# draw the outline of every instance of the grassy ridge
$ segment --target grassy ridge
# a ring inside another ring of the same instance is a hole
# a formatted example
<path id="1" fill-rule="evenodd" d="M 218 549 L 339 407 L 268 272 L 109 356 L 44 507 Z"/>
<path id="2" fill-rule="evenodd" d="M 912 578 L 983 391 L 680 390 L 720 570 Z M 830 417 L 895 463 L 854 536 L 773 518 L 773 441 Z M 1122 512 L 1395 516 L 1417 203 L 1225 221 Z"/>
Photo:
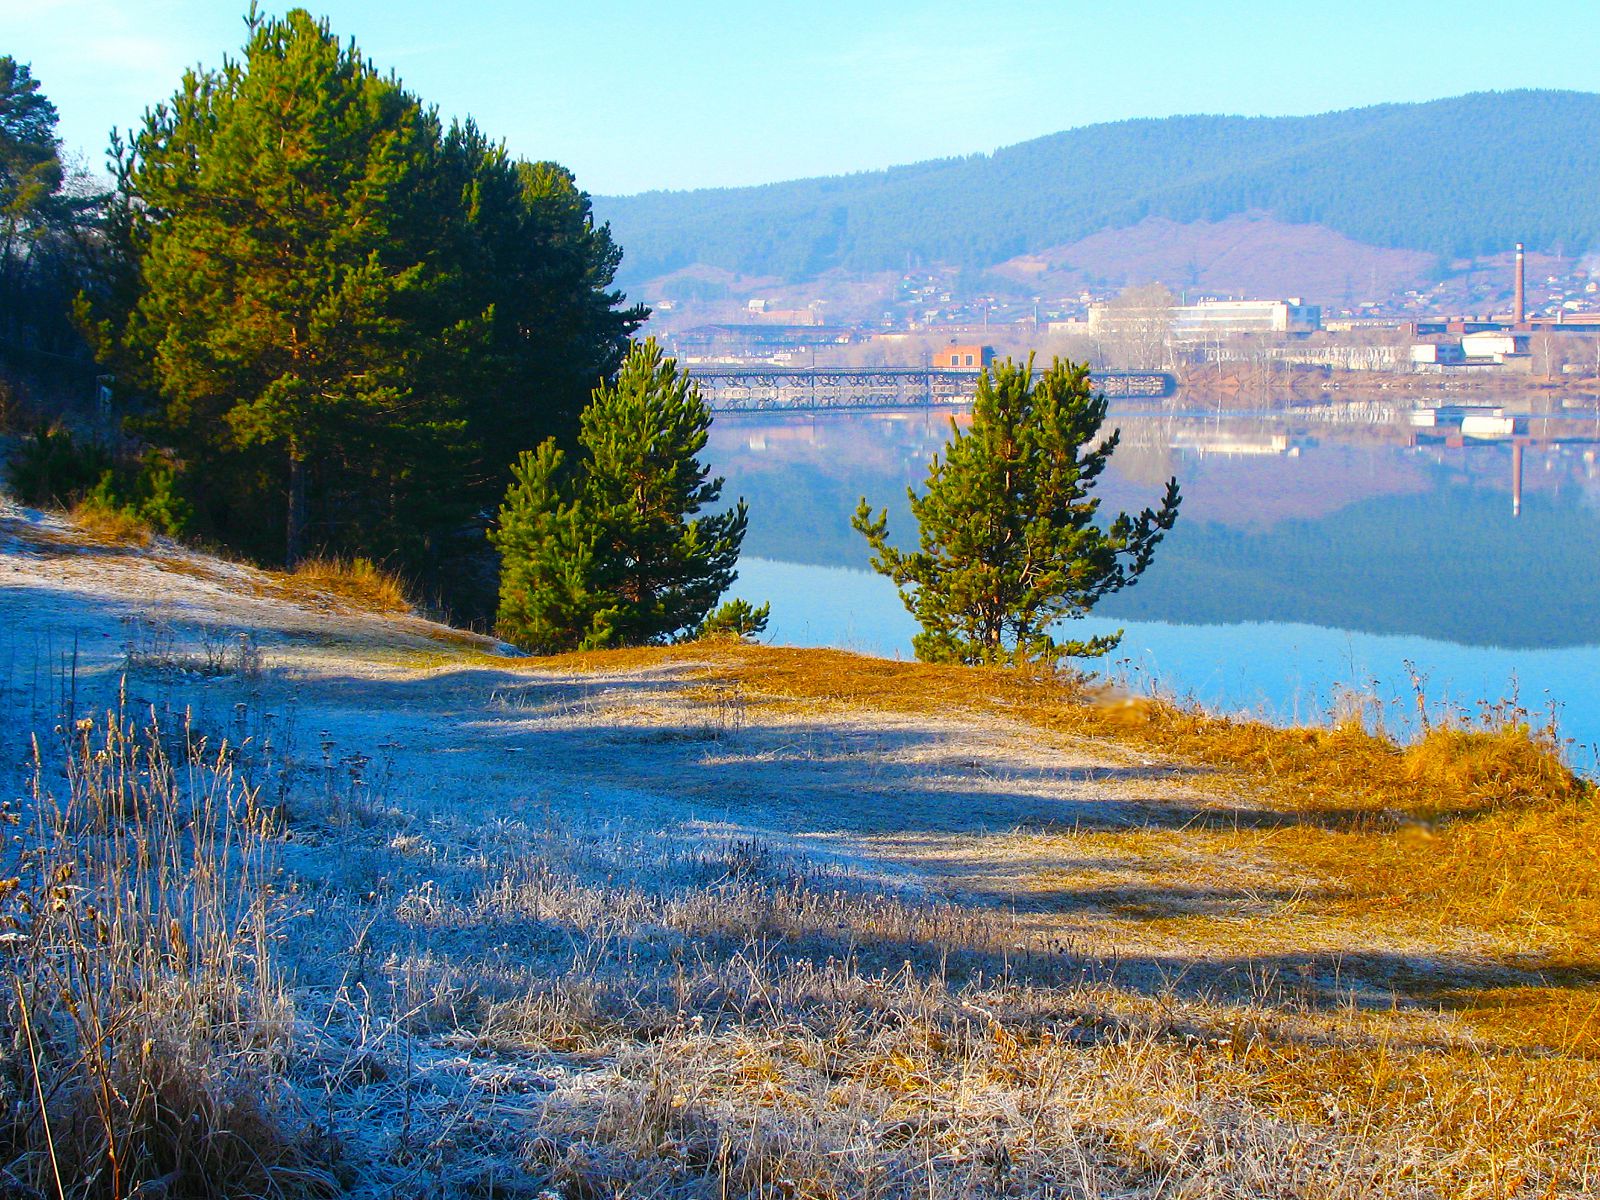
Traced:
<path id="1" fill-rule="evenodd" d="M 1184 1196 L 1390 1200 L 1589 1195 L 1600 1177 L 1600 1053 L 1592 946 L 1600 904 L 1594 789 L 1563 766 L 1554 737 L 1516 709 L 1492 708 L 1403 744 L 1350 722 L 1289 730 L 1088 690 L 1074 680 L 719 642 L 532 660 L 499 658 L 447 638 L 382 640 L 383 616 L 338 617 L 327 594 L 381 611 L 400 600 L 372 571 L 350 564 L 261 588 L 326 618 L 311 637 L 273 633 L 230 658 L 178 621 L 151 645 L 131 636 L 121 661 L 51 681 L 62 658 L 0 677 L 17 712 L 71 705 L 40 728 L 27 796 L 11 809 L 18 867 L 0 891 L 9 988 L 0 997 L 0 1130 L 20 1195 L 103 1196 L 774 1197 Z M 82 578 L 147 561 L 88 548 Z M 161 575 L 163 598 L 216 594 L 179 573 Z M 158 703 L 94 710 L 105 688 Z M 1014 821 L 963 814 L 992 801 Z"/>

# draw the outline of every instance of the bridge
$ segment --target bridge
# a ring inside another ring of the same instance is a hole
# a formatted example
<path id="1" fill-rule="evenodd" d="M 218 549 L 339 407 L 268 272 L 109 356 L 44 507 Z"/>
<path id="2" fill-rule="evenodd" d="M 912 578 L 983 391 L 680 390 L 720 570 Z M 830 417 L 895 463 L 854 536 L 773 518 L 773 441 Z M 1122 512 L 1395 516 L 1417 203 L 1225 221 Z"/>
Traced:
<path id="1" fill-rule="evenodd" d="M 713 411 L 758 411 L 902 408 L 970 404 L 981 372 L 976 369 L 909 367 L 854 368 L 739 366 L 688 366 L 688 372 Z M 1157 371 L 1099 372 L 1092 377 L 1096 386 L 1111 398 L 1155 399 L 1173 395 L 1177 382 L 1171 374 Z"/>

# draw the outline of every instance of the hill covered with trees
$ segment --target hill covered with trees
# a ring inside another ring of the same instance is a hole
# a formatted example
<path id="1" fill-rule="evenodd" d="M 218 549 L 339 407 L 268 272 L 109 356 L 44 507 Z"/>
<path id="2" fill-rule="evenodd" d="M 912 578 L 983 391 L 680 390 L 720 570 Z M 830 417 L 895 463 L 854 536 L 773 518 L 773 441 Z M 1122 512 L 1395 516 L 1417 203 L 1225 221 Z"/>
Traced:
<path id="1" fill-rule="evenodd" d="M 1500 251 L 1512 240 L 1573 255 L 1588 249 L 1600 223 L 1600 95 L 1556 90 L 1474 94 L 1429 103 L 1384 105 L 1304 117 L 1186 116 L 1125 121 L 1073 129 L 981 155 L 920 163 L 874 172 L 753 187 L 596 198 L 596 211 L 628 249 L 627 278 L 640 281 L 699 263 L 745 274 L 799 280 L 836 268 L 862 272 L 942 264 L 978 269 L 1157 216 L 1179 222 L 1216 221 L 1241 212 L 1266 212 L 1287 223 L 1320 225 L 1370 245 L 1425 251 L 1446 259 Z"/>

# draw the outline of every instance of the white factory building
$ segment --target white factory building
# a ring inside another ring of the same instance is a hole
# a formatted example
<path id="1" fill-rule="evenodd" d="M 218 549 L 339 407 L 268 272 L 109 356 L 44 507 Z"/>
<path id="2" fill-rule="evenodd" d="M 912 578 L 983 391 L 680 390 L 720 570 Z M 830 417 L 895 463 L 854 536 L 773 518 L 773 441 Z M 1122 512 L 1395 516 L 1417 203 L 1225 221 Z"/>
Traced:
<path id="1" fill-rule="evenodd" d="M 1088 332 L 1092 334 L 1113 334 L 1133 328 L 1148 329 L 1153 321 L 1169 321 L 1173 339 L 1180 341 L 1200 341 L 1240 334 L 1309 334 L 1321 329 L 1321 306 L 1304 304 L 1298 297 L 1278 300 L 1212 300 L 1165 309 L 1124 307 L 1111 304 L 1094 304 L 1089 307 Z"/>

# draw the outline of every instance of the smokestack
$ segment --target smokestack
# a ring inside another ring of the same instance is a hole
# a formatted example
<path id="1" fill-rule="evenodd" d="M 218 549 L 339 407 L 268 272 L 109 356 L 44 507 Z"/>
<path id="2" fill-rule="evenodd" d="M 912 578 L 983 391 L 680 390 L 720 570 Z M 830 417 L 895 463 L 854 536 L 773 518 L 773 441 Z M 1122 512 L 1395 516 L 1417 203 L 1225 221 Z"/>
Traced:
<path id="1" fill-rule="evenodd" d="M 1515 325 L 1522 325 L 1525 320 L 1525 281 L 1524 244 L 1520 242 L 1516 244 L 1515 267 L 1514 299 L 1512 320 Z"/>

